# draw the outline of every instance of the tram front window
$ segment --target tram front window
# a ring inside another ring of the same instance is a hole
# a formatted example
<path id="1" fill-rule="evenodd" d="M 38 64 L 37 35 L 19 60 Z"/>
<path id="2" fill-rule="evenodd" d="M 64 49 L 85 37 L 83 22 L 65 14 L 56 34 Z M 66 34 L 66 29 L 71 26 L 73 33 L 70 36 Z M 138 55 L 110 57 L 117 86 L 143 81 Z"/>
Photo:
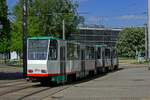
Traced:
<path id="1" fill-rule="evenodd" d="M 48 40 L 29 40 L 28 43 L 28 59 L 31 60 L 46 60 L 47 56 L 48 44 Z"/>

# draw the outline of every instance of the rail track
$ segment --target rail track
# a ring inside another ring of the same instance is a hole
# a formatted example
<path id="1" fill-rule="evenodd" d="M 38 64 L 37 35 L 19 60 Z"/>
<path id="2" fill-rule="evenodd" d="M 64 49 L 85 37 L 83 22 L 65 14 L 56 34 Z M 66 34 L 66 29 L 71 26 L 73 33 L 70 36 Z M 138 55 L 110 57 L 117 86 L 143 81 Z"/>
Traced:
<path id="1" fill-rule="evenodd" d="M 32 86 L 37 84 L 33 83 L 27 83 L 29 84 L 25 83 L 19 83 L 17 84 L 13 85 L 15 84 L 11 85 L 1 86 L 0 89 L 0 96 L 1 96 L 11 93 L 21 90 L 32 87 Z"/>
<path id="2" fill-rule="evenodd" d="M 77 84 L 88 81 L 94 79 L 98 77 L 102 77 L 104 75 L 96 76 L 92 78 L 85 79 L 77 81 L 78 82 L 73 82 L 73 83 L 60 86 L 54 87 L 47 86 L 47 87 L 39 85 L 39 83 L 33 83 L 27 82 L 23 79 L 11 80 L 0 80 L 0 100 L 5 100 L 3 99 L 10 100 L 34 100 L 32 99 L 39 100 L 47 100 L 47 99 L 49 100 L 49 98 L 54 99 L 58 99 L 64 97 L 61 95 L 55 95 L 60 92 L 60 93 L 66 89 L 67 89 L 74 86 L 76 84 Z"/>
<path id="3" fill-rule="evenodd" d="M 11 83 L 20 82 L 20 81 L 24 81 L 24 79 L 19 79 L 15 80 L 0 80 L 0 85 Z"/>
<path id="4" fill-rule="evenodd" d="M 48 86 L 42 86 L 38 83 L 34 83 L 26 82 L 25 80 L 21 79 L 20 80 L 8 81 L 1 81 L 0 84 L 0 99 L 15 100 L 24 100 L 24 99 L 26 100 L 35 98 L 36 100 L 40 99 L 41 100 L 49 98 L 56 98 L 52 96 L 59 92 L 60 92 L 74 85 L 72 84 L 60 85 L 55 87 L 53 86 L 54 87 Z"/>
<path id="5" fill-rule="evenodd" d="M 45 100 L 49 98 L 56 99 L 54 98 L 58 99 L 56 98 L 61 98 L 61 96 L 55 96 L 55 94 L 56 94 L 75 85 L 76 84 L 83 82 L 88 81 L 94 78 L 87 79 L 85 79 L 77 81 L 72 83 L 67 83 L 66 85 L 56 86 L 58 87 L 53 87 L 47 86 L 47 87 L 39 85 L 39 83 L 31 83 L 24 81 L 26 80 L 21 79 L 14 81 L 16 80 L 12 81 L 5 81 L 0 82 L 0 99 L 15 100 L 28 100 L 32 99 L 39 100 Z M 96 76 L 95 78 L 97 78 Z M 14 98 L 16 99 L 13 99 Z"/>
<path id="6" fill-rule="evenodd" d="M 55 94 L 64 90 L 72 86 L 72 85 L 61 86 L 55 87 L 49 87 L 39 86 L 41 85 L 36 86 L 32 85 L 33 86 L 24 86 L 20 87 L 20 86 L 16 88 L 15 86 L 15 88 L 8 91 L 6 91 L 1 93 L 0 91 L 0 99 L 5 99 L 10 100 L 8 99 L 15 100 L 31 100 L 29 99 L 43 100 L 49 98 L 50 98 Z"/>
<path id="7" fill-rule="evenodd" d="M 42 100 L 46 100 L 51 98 L 52 99 L 58 99 L 63 97 L 63 95 L 56 95 L 58 96 L 54 95 L 62 91 L 64 91 L 64 90 L 69 88 L 73 86 L 72 85 L 70 86 L 65 86 L 59 89 L 54 90 L 56 91 L 51 92 L 51 94 L 50 94 L 42 99 Z"/>
<path id="8" fill-rule="evenodd" d="M 9 100 L 8 96 L 9 97 L 15 97 L 15 99 L 13 100 L 33 100 L 31 99 L 40 100 L 47 100 L 47 99 L 49 100 L 50 98 L 53 99 L 58 99 L 64 97 L 61 95 L 56 95 L 56 94 L 69 88 L 75 86 L 75 84 L 78 84 L 83 82 L 88 81 L 92 79 L 94 79 L 92 78 L 90 79 L 85 79 L 77 81 L 72 83 L 67 83 L 69 84 L 53 87 L 47 86 L 47 87 L 39 85 L 35 84 L 37 85 L 32 85 L 25 87 L 27 86 L 22 85 L 22 87 L 19 86 L 19 88 L 16 88 L 10 91 L 6 92 L 2 94 L 1 92 L 0 95 L 0 99 L 2 96 L 2 99 L 7 99 Z M 100 77 L 98 76 L 96 77 L 95 78 Z M 11 100 L 13 99 L 11 98 L 10 98 Z"/>
<path id="9" fill-rule="evenodd" d="M 19 85 L 28 84 L 30 82 L 22 81 L 14 81 L 16 82 L 11 82 L 0 84 L 0 88 L 10 87 Z"/>

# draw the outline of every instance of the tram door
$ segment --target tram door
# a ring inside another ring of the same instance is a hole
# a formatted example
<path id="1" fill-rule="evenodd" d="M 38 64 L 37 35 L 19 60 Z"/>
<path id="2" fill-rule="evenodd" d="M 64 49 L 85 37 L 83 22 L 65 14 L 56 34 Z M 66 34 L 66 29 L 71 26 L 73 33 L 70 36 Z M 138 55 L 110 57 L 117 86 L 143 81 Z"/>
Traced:
<path id="1" fill-rule="evenodd" d="M 113 64 L 114 56 L 114 52 L 111 48 L 110 53 L 111 65 L 111 70 L 113 70 Z"/>
<path id="2" fill-rule="evenodd" d="M 101 52 L 102 54 L 102 63 L 103 69 L 105 67 L 105 63 L 106 61 L 105 56 L 105 52 L 103 47 Z"/>
<path id="3" fill-rule="evenodd" d="M 66 62 L 65 51 L 65 47 L 60 47 L 60 70 L 61 74 L 64 74 L 65 76 L 66 72 Z"/>
<path id="4" fill-rule="evenodd" d="M 81 70 L 85 76 L 85 51 L 83 50 L 81 50 Z"/>

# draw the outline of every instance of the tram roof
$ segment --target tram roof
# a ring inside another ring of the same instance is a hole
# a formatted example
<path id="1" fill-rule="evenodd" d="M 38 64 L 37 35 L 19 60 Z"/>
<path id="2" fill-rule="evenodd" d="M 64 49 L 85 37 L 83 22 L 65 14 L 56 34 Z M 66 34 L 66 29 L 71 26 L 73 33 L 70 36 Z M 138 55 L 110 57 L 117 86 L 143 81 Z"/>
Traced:
<path id="1" fill-rule="evenodd" d="M 49 39 L 47 40 L 52 39 L 57 40 L 61 40 L 61 39 L 53 37 L 31 37 L 27 39 L 34 39 L 32 40 L 37 39 L 41 40 L 40 39 L 42 40 L 43 39 Z"/>
<path id="2" fill-rule="evenodd" d="M 107 45 L 96 45 L 96 47 L 107 47 Z"/>

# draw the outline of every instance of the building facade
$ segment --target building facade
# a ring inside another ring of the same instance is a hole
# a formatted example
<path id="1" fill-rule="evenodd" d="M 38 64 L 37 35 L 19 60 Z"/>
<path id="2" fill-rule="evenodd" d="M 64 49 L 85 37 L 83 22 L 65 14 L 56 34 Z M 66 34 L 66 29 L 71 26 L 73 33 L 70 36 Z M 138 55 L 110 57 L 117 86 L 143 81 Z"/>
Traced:
<path id="1" fill-rule="evenodd" d="M 69 38 L 69 40 L 73 40 L 81 43 L 91 44 L 102 45 L 115 46 L 118 39 L 118 37 L 119 33 L 123 30 L 121 29 L 117 29 L 101 28 L 92 28 L 84 27 L 80 27 L 79 29 L 79 33 L 72 33 Z"/>

